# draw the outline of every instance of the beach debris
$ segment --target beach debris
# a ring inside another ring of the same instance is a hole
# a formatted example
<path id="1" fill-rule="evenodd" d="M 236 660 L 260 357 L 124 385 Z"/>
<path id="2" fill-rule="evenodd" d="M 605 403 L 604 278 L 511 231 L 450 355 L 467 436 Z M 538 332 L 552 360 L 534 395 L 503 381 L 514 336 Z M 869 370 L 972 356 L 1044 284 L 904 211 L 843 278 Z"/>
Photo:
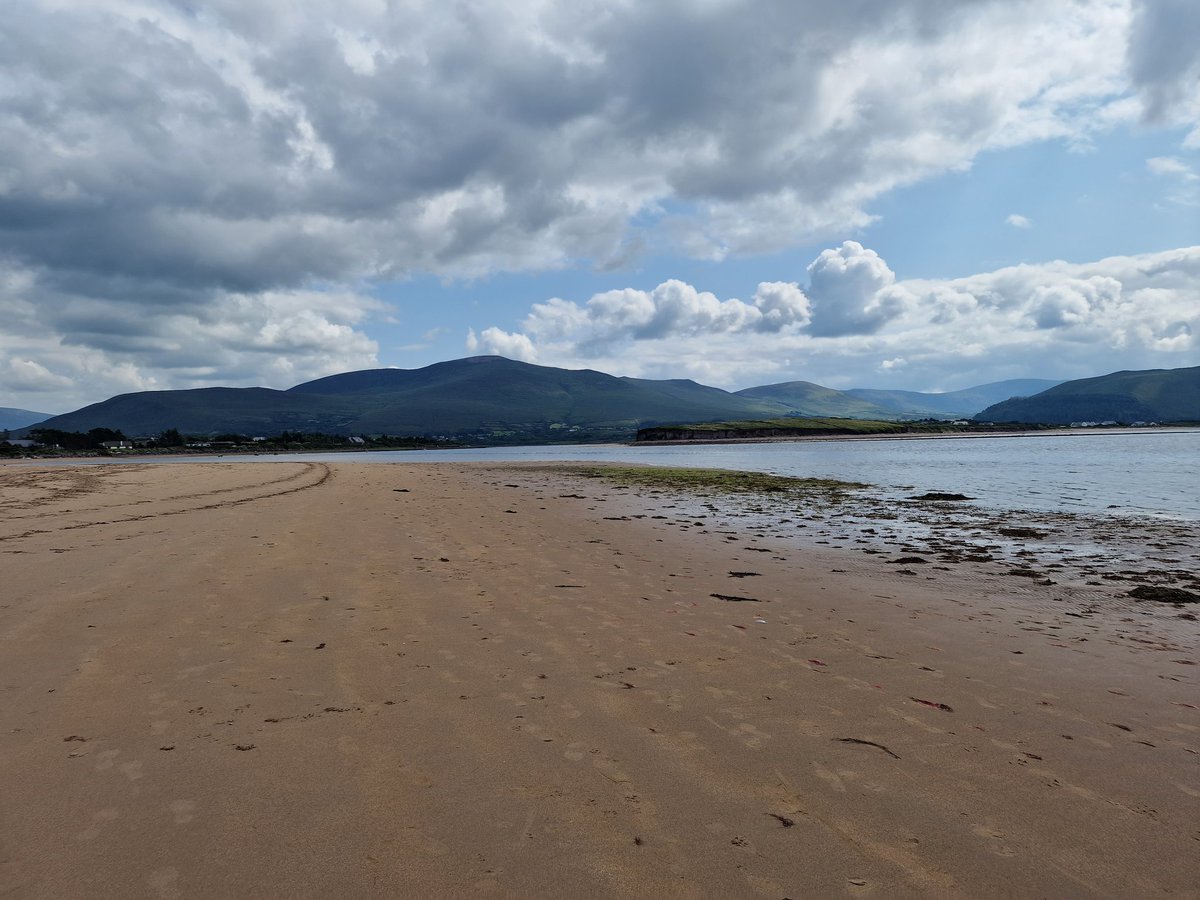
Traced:
<path id="1" fill-rule="evenodd" d="M 398 489 L 393 489 L 392 488 L 393 492 L 402 493 L 409 493 L 410 491 L 409 489 L 405 488 L 396 488 Z"/>
<path id="2" fill-rule="evenodd" d="M 767 620 L 761 617 L 756 617 L 755 619 L 755 623 L 758 624 L 767 624 Z"/>
<path id="3" fill-rule="evenodd" d="M 756 577 L 761 575 L 761 573 L 746 571 L 731 571 L 728 573 L 729 577 L 737 578 Z"/>
<path id="4" fill-rule="evenodd" d="M 761 602 L 758 598 L 754 598 L 723 594 L 719 593 L 712 593 L 708 596 L 728 602 Z"/>
<path id="5" fill-rule="evenodd" d="M 953 708 L 944 703 L 913 697 L 909 697 L 911 701 L 933 708 L 949 712 L 953 712 Z"/>
<path id="6" fill-rule="evenodd" d="M 1039 531 L 1033 528 L 1025 527 L 1002 527 L 997 529 L 998 533 L 1004 536 L 1012 538 L 1022 538 L 1041 539 L 1046 537 L 1048 532 Z"/>
<path id="7" fill-rule="evenodd" d="M 69 735 L 62 740 L 65 742 L 85 742 L 89 739 L 82 736 L 76 735 Z"/>
<path id="8" fill-rule="evenodd" d="M 1043 577 L 1042 573 L 1036 571 L 1025 567 L 1018 567 L 1008 571 L 1004 574 L 1011 576 L 1024 577 L 1039 579 Z"/>
<path id="9" fill-rule="evenodd" d="M 1105 723 L 1111 726 L 1126 732 L 1131 732 L 1134 730 L 1130 727 L 1125 725 L 1109 722 Z"/>
<path id="10" fill-rule="evenodd" d="M 910 500 L 939 502 L 960 501 L 967 501 L 976 499 L 959 493 L 939 492 L 926 492 L 925 494 L 909 497 Z"/>
<path id="11" fill-rule="evenodd" d="M 1128 592 L 1128 596 L 1138 600 L 1162 602 L 1177 604 L 1194 603 L 1200 603 L 1200 595 L 1183 589 L 1159 586 L 1141 585 Z"/>
<path id="12" fill-rule="evenodd" d="M 873 741 L 849 737 L 844 738 L 839 738 L 833 739 L 837 742 L 867 746 L 873 747 L 881 750 L 897 760 L 901 759 L 900 757 L 884 745 Z"/>
<path id="13" fill-rule="evenodd" d="M 928 560 L 918 556 L 906 556 L 890 561 L 893 564 L 927 564 Z"/>
<path id="14" fill-rule="evenodd" d="M 321 642 L 313 649 L 317 650 L 321 650 L 326 648 L 326 644 L 325 642 Z"/>
<path id="15" fill-rule="evenodd" d="M 807 662 L 813 665 L 824 667 L 827 666 L 827 663 L 818 659 L 808 659 Z"/>
<path id="16" fill-rule="evenodd" d="M 256 749 L 256 744 L 235 744 L 235 749 L 239 751 L 248 751 Z"/>
<path id="17" fill-rule="evenodd" d="M 767 813 L 765 814 L 779 821 L 783 827 L 788 828 L 793 827 L 795 824 L 794 820 L 788 817 L 774 813 Z"/>

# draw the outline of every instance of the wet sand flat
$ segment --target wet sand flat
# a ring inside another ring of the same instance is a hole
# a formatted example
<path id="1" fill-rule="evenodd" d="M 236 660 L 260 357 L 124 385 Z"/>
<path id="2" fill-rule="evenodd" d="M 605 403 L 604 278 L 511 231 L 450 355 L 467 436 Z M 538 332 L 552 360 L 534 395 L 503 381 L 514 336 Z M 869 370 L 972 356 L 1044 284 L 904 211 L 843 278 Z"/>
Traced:
<path id="1" fill-rule="evenodd" d="M 664 500 L 534 466 L 203 463 L 0 469 L 0 897 L 611 896 L 615 897 L 1200 896 L 1200 704 L 1197 623 L 1172 608 L 1098 602 L 1066 585 L 1041 586 L 966 562 L 901 571 L 891 559 L 833 546 L 797 548 L 764 531 L 684 521 Z"/>

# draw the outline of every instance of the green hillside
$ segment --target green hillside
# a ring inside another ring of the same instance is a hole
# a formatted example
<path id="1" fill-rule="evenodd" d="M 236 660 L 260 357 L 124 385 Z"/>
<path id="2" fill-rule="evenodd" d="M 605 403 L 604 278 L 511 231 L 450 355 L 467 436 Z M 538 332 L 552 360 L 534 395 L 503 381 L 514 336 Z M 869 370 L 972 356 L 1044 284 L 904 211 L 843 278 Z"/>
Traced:
<path id="1" fill-rule="evenodd" d="M 152 436 L 173 428 L 194 436 L 228 432 L 267 437 L 286 431 L 346 435 L 440 436 L 476 443 L 528 443 L 631 438 L 639 428 L 682 423 L 761 422 L 780 419 L 831 418 L 846 420 L 886 421 L 967 417 L 967 409 L 985 399 L 1040 386 L 1046 382 L 1004 382 L 943 394 L 874 390 L 839 391 L 802 381 L 760 386 L 733 393 L 687 380 L 655 380 L 612 376 L 598 371 L 552 368 L 492 356 L 446 361 L 418 369 L 378 369 L 344 373 L 307 382 L 284 391 L 261 388 L 210 388 L 125 394 L 39 423 L 61 431 L 84 432 L 97 428 L 117 429 L 129 436 Z M 1200 418 L 1196 369 L 1151 373 L 1124 373 L 1057 386 L 1036 396 L 1052 407 L 1013 409 L 1002 403 L 978 415 L 980 421 L 1174 421 Z"/>
<path id="2" fill-rule="evenodd" d="M 870 401 L 851 396 L 847 393 L 804 381 L 794 381 L 749 388 L 737 392 L 738 396 L 751 399 L 771 401 L 782 404 L 789 408 L 790 414 L 807 417 L 817 417 L 830 416 L 861 419 L 888 419 L 896 417 L 895 413 Z"/>
<path id="3" fill-rule="evenodd" d="M 417 370 L 385 369 L 346 373 L 302 384 L 286 391 L 257 388 L 217 388 L 125 394 L 46 421 L 46 427 L 67 431 L 85 431 L 99 427 L 118 429 L 129 435 L 153 435 L 172 427 L 193 435 L 226 432 L 265 436 L 287 430 L 336 434 L 449 435 L 493 434 L 500 440 L 513 440 L 557 426 L 565 436 L 573 429 L 598 429 L 608 437 L 631 437 L 639 426 L 667 422 L 787 415 L 788 409 L 778 403 L 741 397 L 691 382 L 624 379 L 589 370 L 576 371 L 530 365 L 498 357 L 477 357 L 437 364 Z"/>
<path id="4" fill-rule="evenodd" d="M 974 417 L 977 421 L 1061 424 L 1114 421 L 1125 424 L 1136 422 L 1200 422 L 1200 367 L 1164 370 L 1124 371 L 1098 377 L 1066 382 L 1030 397 L 1008 400 L 986 408 Z"/>
<path id="5" fill-rule="evenodd" d="M 890 412 L 892 416 L 911 418 L 937 417 L 948 418 L 968 418 L 989 406 L 1014 397 L 1026 397 L 1051 388 L 1061 382 L 1041 379 L 1016 379 L 982 385 L 960 390 L 939 393 L 870 389 L 852 389 L 844 392 L 849 396 L 872 403 Z"/>

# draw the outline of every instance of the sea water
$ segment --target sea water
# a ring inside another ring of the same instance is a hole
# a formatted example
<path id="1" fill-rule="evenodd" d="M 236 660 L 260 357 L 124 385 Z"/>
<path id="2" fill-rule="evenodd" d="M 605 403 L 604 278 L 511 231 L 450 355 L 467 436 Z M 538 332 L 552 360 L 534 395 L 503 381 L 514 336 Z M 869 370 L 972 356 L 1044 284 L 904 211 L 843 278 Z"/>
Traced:
<path id="1" fill-rule="evenodd" d="M 225 461 L 434 462 L 479 461 L 516 462 L 585 461 L 734 469 L 868 483 L 882 498 L 899 498 L 932 491 L 964 494 L 974 499 L 976 508 L 1159 518 L 1200 522 L 1200 433 L 1199 429 L 1178 431 L 1132 430 L 1115 433 L 1065 433 L 868 440 L 830 440 L 754 443 L 655 445 L 568 445 L 347 453 L 231 455 L 219 458 Z M 178 462 L 196 461 L 200 456 L 167 457 Z"/>

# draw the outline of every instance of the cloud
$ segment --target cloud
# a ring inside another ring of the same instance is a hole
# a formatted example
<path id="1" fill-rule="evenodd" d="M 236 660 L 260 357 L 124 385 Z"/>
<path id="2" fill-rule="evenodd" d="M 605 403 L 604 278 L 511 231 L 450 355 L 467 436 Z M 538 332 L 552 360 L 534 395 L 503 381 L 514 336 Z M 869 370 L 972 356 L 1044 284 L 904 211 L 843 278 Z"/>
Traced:
<path id="1" fill-rule="evenodd" d="M 7 323 L 0 335 L 0 383 L 6 397 L 16 398 L 37 392 L 42 402 L 64 412 L 85 402 L 128 391 L 207 386 L 214 383 L 235 386 L 266 384 L 284 388 L 313 377 L 377 365 L 377 344 L 359 329 L 359 323 L 381 307 L 377 300 L 350 292 L 293 290 L 252 293 L 216 292 L 202 298 L 189 297 L 167 305 L 65 293 L 43 283 L 35 273 L 0 266 L 0 321 Z"/>
<path id="2" fill-rule="evenodd" d="M 1200 180 L 1200 176 L 1195 173 L 1189 166 L 1177 158 L 1173 157 L 1155 157 L 1147 160 L 1147 168 L 1154 175 L 1169 177 L 1177 177 L 1187 181 Z"/>
<path id="3" fill-rule="evenodd" d="M 537 352 L 530 338 L 522 334 L 512 334 L 495 327 L 489 327 L 477 336 L 473 329 L 468 332 L 466 347 L 471 355 L 497 355 L 520 361 L 533 363 L 537 361 Z"/>
<path id="4" fill-rule="evenodd" d="M 882 257 L 852 241 L 821 252 L 808 268 L 809 287 L 785 284 L 790 319 L 782 328 L 759 328 L 753 318 L 775 285 L 761 285 L 754 304 L 719 299 L 682 282 L 670 281 L 649 292 L 630 289 L 599 294 L 582 304 L 557 299 L 534 305 L 517 333 L 489 328 L 544 364 L 572 366 L 582 363 L 614 373 L 652 377 L 691 377 L 732 388 L 776 380 L 806 379 L 837 387 L 891 386 L 938 391 L 1017 377 L 1076 378 L 1098 374 L 1097 359 L 1115 370 L 1192 365 L 1200 346 L 1200 247 L 1074 264 L 1059 261 L 1017 266 L 957 279 L 897 281 Z"/>
<path id="5" fill-rule="evenodd" d="M 829 0 L 795 4 L 736 0 L 624 4 L 474 3 L 343 4 L 209 3 L 198 9 L 164 0 L 33 0 L 11 10 L 0 38 L 0 155 L 8 164 L 2 199 L 5 245 L 21 260 L 119 290 L 121 279 L 169 280 L 172 287 L 249 291 L 420 272 L 467 276 L 561 266 L 583 258 L 601 266 L 626 257 L 645 231 L 701 257 L 769 251 L 857 228 L 871 220 L 870 201 L 897 186 L 968 165 L 983 149 L 1082 135 L 1105 126 L 1126 83 L 1122 64 L 1130 17 L 1119 2 L 947 4 L 938 0 L 908 0 L 870 8 Z M 1159 40 L 1161 16 L 1142 11 L 1136 59 Z M 1175 77 L 1138 62 L 1133 68 L 1148 92 Z"/>
<path id="6" fill-rule="evenodd" d="M 853 241 L 845 241 L 839 249 L 826 249 L 806 268 L 811 282 L 808 291 L 813 308 L 811 333 L 817 336 L 832 336 L 873 333 L 903 312 L 904 297 L 902 293 L 889 290 L 895 281 L 894 273 L 876 253 Z"/>
<path id="7" fill-rule="evenodd" d="M 1135 0 L 1127 50 L 1127 61 L 1130 78 L 1142 101 L 1144 118 L 1151 122 L 1184 123 L 1194 128 L 1187 142 L 1194 146 L 1200 144 L 1200 127 L 1196 121 L 1200 110 L 1200 93 L 1196 90 L 1200 77 L 1200 56 L 1196 49 L 1200 44 L 1200 8 L 1191 0 Z"/>
<path id="8" fill-rule="evenodd" d="M 1163 179 L 1168 186 L 1166 197 L 1172 203 L 1187 207 L 1200 206 L 1200 175 L 1189 165 L 1177 157 L 1154 157 L 1147 160 L 1147 169 L 1151 174 Z"/>
<path id="9" fill-rule="evenodd" d="M 1188 0 L 1023 2 L 691 0 L 621 3 L 481 0 L 470 4 L 211 0 L 203 5 L 154 0 L 24 0 L 7 9 L 0 39 L 0 277 L 30 281 L 6 307 L 4 353 L 65 373 L 58 346 L 95 353 L 112 372 L 132 367 L 141 383 L 176 387 L 200 378 L 265 380 L 373 358 L 363 325 L 314 306 L 315 294 L 348 297 L 418 273 L 463 279 L 584 264 L 610 271 L 651 250 L 682 252 L 703 259 L 770 252 L 854 233 L 873 220 L 873 201 L 897 187 L 967 167 L 984 151 L 1055 139 L 1079 142 L 1130 120 L 1138 103 L 1148 120 L 1197 127 L 1195 5 Z M 703 334 L 788 333 L 811 312 L 813 329 L 847 334 L 881 328 L 901 313 L 898 295 L 870 292 L 853 265 L 827 285 L 816 277 L 807 308 L 792 294 L 716 308 L 698 297 L 658 298 L 654 319 L 632 327 L 674 329 L 673 314 Z M 613 344 L 596 322 L 598 349 Z"/>
<path id="10" fill-rule="evenodd" d="M 47 368 L 34 360 L 12 357 L 3 361 L 5 371 L 4 376 L 6 381 L 18 390 L 31 393 L 52 392 L 72 387 L 70 379 L 50 372 Z"/>
<path id="11" fill-rule="evenodd" d="M 1030 219 L 1021 214 L 1013 213 L 1006 218 L 1006 224 L 1019 229 L 1028 229 L 1032 227 L 1032 223 Z"/>
<path id="12" fill-rule="evenodd" d="M 723 300 L 680 281 L 670 280 L 649 291 L 626 289 L 596 294 L 582 305 L 559 298 L 534 305 L 522 325 L 525 333 L 510 333 L 491 326 L 477 337 L 474 331 L 468 332 L 467 351 L 494 353 L 531 362 L 538 357 L 538 345 L 569 341 L 583 358 L 605 354 L 615 347 L 632 342 L 725 335 L 778 334 L 808 323 L 810 314 L 807 298 L 794 283 L 761 283 L 750 303 L 735 299 Z"/>

